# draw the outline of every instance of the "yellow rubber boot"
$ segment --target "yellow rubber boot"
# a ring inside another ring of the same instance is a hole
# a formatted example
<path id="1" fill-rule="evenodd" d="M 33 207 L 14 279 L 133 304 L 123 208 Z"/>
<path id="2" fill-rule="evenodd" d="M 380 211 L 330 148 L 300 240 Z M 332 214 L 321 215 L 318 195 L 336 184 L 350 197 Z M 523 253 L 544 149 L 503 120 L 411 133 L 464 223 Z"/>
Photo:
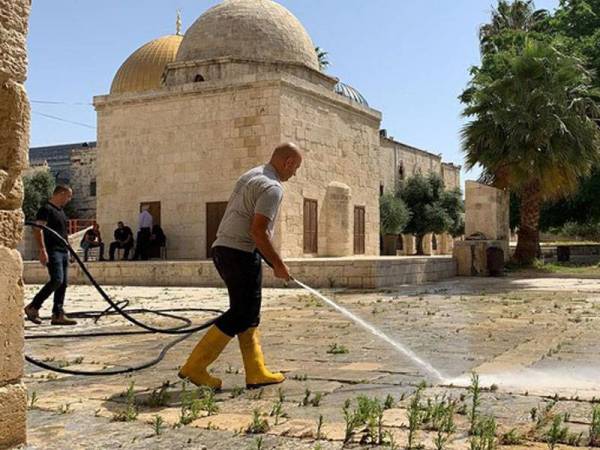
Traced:
<path id="1" fill-rule="evenodd" d="M 264 358 L 259 341 L 259 337 L 258 328 L 253 327 L 238 335 L 239 342 L 244 364 L 246 376 L 246 386 L 250 389 L 256 388 L 267 385 L 280 383 L 285 380 L 285 376 L 280 373 L 272 373 L 265 367 Z"/>
<path id="2" fill-rule="evenodd" d="M 232 338 L 219 330 L 214 324 L 209 329 L 193 350 L 185 364 L 181 369 L 178 374 L 180 378 L 187 379 L 197 386 L 207 386 L 217 390 L 221 389 L 222 382 L 219 378 L 213 377 L 207 372 L 207 367 L 214 362 Z"/>

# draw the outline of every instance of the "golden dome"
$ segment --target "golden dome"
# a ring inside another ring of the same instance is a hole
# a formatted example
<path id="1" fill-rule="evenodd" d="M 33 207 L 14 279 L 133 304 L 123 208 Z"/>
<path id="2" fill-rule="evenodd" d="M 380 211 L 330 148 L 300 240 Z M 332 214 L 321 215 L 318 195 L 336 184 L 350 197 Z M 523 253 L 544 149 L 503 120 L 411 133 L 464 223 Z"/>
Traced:
<path id="1" fill-rule="evenodd" d="M 115 94 L 137 92 L 141 92 L 160 88 L 162 76 L 166 65 L 175 61 L 178 50 L 183 38 L 181 35 L 168 35 L 154 40 L 144 45 L 131 54 L 118 70 L 112 82 L 110 93 Z"/>
<path id="2" fill-rule="evenodd" d="M 304 27 L 294 15 L 281 5 L 271 0 L 226 0 L 207 11 L 187 30 L 177 56 L 177 61 L 206 60 L 228 57 L 255 60 L 298 63 L 319 70 L 318 59 L 311 39 Z"/>

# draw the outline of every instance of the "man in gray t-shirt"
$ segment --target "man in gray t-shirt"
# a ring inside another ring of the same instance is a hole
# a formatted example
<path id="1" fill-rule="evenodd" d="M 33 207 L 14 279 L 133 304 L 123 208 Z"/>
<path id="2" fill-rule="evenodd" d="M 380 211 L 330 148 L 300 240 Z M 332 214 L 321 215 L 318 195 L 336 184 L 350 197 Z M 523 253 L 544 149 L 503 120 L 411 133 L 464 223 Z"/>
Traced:
<path id="1" fill-rule="evenodd" d="M 236 183 L 217 233 L 217 238 L 212 247 L 213 261 L 228 290 L 231 307 L 218 318 L 194 349 L 179 373 L 180 377 L 188 379 L 195 384 L 221 389 L 222 381 L 208 374 L 207 368 L 218 356 L 233 337 L 237 335 L 244 362 L 247 388 L 253 388 L 282 382 L 286 378 L 280 373 L 272 373 L 266 368 L 258 337 L 258 327 L 260 320 L 262 273 L 261 257 L 273 268 L 275 277 L 287 280 L 291 278 L 288 269 L 272 244 L 273 228 L 283 197 L 283 183 L 295 175 L 302 162 L 302 156 L 297 146 L 289 142 L 276 147 L 268 164 L 254 168 L 242 175 Z"/>

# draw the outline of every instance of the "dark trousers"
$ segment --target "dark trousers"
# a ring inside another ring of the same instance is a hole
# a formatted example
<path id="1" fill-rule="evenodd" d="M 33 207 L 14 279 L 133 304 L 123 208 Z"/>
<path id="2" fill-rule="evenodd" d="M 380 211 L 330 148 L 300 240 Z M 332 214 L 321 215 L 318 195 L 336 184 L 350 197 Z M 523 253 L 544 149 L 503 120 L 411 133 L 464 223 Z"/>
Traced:
<path id="1" fill-rule="evenodd" d="M 148 253 L 150 241 L 151 232 L 150 228 L 142 228 L 137 232 L 136 246 L 134 254 L 133 259 L 137 259 L 148 260 L 149 258 Z"/>
<path id="2" fill-rule="evenodd" d="M 245 331 L 249 328 L 258 326 L 260 321 L 262 273 L 261 257 L 257 252 L 251 253 L 225 247 L 215 247 L 212 253 L 213 261 L 220 275 L 227 287 L 229 295 L 229 309 L 214 323 L 222 332 L 232 337 Z"/>
<path id="3" fill-rule="evenodd" d="M 89 249 L 98 247 L 100 248 L 99 253 L 99 259 L 102 260 L 104 259 L 104 243 L 100 242 L 101 243 L 93 242 L 84 242 L 80 245 L 84 250 L 84 261 L 87 262 L 88 260 Z"/>
<path id="4" fill-rule="evenodd" d="M 53 314 L 58 314 L 63 312 L 63 307 L 68 278 L 68 273 L 69 257 L 66 250 L 62 251 L 55 250 L 48 252 L 48 262 L 47 266 L 50 277 L 49 281 L 36 295 L 31 303 L 36 309 L 40 309 L 44 301 L 54 292 Z"/>
<path id="5" fill-rule="evenodd" d="M 122 243 L 118 241 L 114 241 L 110 244 L 109 251 L 109 257 L 112 262 L 114 259 L 116 249 L 124 249 L 123 260 L 127 260 L 131 249 L 133 247 L 133 243 L 130 241 L 127 243 Z"/>

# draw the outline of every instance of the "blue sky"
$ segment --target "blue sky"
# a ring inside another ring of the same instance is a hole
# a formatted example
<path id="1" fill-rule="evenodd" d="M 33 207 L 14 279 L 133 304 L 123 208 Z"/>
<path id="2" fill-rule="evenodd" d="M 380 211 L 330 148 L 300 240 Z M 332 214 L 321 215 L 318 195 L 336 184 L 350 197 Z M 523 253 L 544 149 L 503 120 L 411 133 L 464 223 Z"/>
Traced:
<path id="1" fill-rule="evenodd" d="M 383 112 L 383 127 L 398 140 L 443 155 L 444 160 L 463 165 L 459 139 L 461 103 L 456 99 L 468 81 L 468 68 L 479 61 L 477 28 L 488 20 L 494 0 L 279 0 L 304 23 L 315 44 L 329 52 L 331 64 L 328 73 L 357 88 L 367 99 L 372 107 Z M 175 32 L 176 9 L 182 9 L 184 32 L 203 11 L 220 1 L 216 0 L 112 0 L 76 2 L 72 0 L 33 1 L 29 38 L 29 75 L 27 86 L 32 105 L 31 145 L 36 146 L 95 140 L 95 113 L 91 103 L 93 96 L 107 93 L 114 75 L 123 61 L 139 46 L 157 37 Z M 553 10 L 559 0 L 537 0 L 536 7 Z M 75 122 L 79 125 L 48 118 L 48 115 Z M 476 171 L 462 175 L 469 180 L 477 176 Z"/>

